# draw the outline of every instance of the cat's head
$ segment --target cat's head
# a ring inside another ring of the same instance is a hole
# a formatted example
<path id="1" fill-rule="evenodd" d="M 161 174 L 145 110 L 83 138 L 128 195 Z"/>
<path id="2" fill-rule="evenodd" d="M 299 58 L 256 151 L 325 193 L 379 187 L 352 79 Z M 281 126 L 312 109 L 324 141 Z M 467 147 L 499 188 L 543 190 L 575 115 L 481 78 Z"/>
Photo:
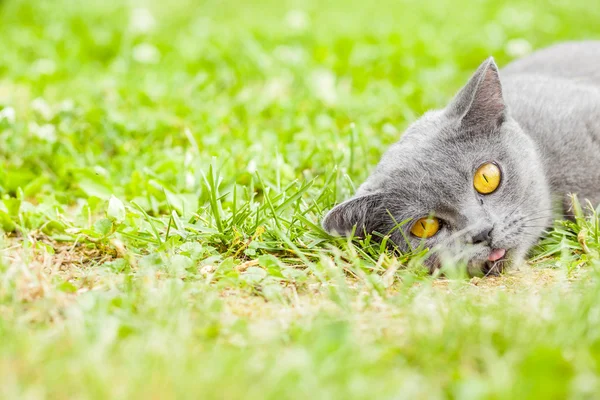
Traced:
<path id="1" fill-rule="evenodd" d="M 466 261 L 470 272 L 496 270 L 525 255 L 551 221 L 550 193 L 536 146 L 511 117 L 503 96 L 498 70 L 492 58 L 485 61 L 445 109 L 429 112 L 409 127 L 400 140 L 385 153 L 372 175 L 361 185 L 355 197 L 333 208 L 323 220 L 323 226 L 329 232 L 347 235 L 355 231 L 356 235 L 376 232 L 388 236 L 403 251 L 423 245 L 434 250 L 428 262 L 430 269 L 438 268 L 442 260 Z"/>

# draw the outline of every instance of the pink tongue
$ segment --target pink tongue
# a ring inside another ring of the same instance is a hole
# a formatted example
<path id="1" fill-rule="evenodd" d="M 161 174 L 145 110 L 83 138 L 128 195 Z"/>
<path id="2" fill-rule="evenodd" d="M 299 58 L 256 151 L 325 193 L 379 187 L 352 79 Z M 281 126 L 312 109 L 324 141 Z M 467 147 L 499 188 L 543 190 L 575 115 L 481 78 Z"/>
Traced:
<path id="1" fill-rule="evenodd" d="M 500 259 L 505 255 L 506 251 L 505 249 L 493 249 L 491 253 L 489 254 L 488 259 L 488 260 L 493 262 L 496 261 Z"/>

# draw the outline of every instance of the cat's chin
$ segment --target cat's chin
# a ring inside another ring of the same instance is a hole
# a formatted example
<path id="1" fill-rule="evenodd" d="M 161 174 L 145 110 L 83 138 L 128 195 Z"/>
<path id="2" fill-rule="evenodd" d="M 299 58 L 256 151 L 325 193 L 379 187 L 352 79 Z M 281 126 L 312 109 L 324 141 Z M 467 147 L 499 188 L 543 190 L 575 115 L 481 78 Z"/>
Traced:
<path id="1" fill-rule="evenodd" d="M 470 260 L 467 265 L 467 272 L 469 276 L 478 277 L 493 276 L 497 276 L 504 272 L 510 265 L 510 261 L 503 258 L 495 261 L 483 260 Z"/>
<path id="2" fill-rule="evenodd" d="M 508 266 L 506 265 L 509 260 L 502 258 L 501 259 L 494 261 L 487 260 L 481 265 L 480 270 L 480 274 L 487 276 L 497 276 L 501 274 Z"/>
<path id="3" fill-rule="evenodd" d="M 489 260 L 491 259 L 480 261 L 473 261 L 469 262 L 468 269 L 469 274 L 473 276 L 497 276 L 514 267 L 517 267 L 524 262 L 524 254 L 525 252 L 519 249 L 507 249 L 503 256 L 497 259 Z"/>
<path id="4" fill-rule="evenodd" d="M 459 255 L 446 253 L 439 256 L 430 256 L 428 264 L 432 272 L 439 268 L 444 269 L 453 268 L 459 265 L 466 265 L 466 272 L 471 276 L 497 276 L 511 267 L 515 260 L 515 256 L 519 253 L 517 249 L 507 248 L 490 248 L 486 246 L 470 246 L 462 247 L 462 254 Z"/>

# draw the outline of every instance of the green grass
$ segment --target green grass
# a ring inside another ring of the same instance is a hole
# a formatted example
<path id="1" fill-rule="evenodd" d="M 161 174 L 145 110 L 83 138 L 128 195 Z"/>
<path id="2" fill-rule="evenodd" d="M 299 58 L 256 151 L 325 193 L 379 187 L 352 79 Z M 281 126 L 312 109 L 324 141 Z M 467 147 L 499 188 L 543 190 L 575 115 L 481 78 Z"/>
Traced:
<path id="1" fill-rule="evenodd" d="M 357 398 L 563 399 L 600 397 L 600 240 L 597 215 L 560 223 L 536 249 L 529 265 L 502 277 L 472 280 L 431 278 L 418 263 L 419 254 L 395 256 L 370 243 L 353 243 L 330 237 L 319 228 L 323 212 L 352 194 L 388 145 L 397 140 L 404 127 L 429 108 L 443 106 L 480 62 L 491 53 L 501 66 L 521 53 L 565 39 L 599 38 L 600 9 L 586 0 L 554 1 L 357 1 L 168 2 L 107 0 L 100 2 L 1 0 L 0 5 L 0 187 L 0 397 L 8 399 L 209 398 Z"/>

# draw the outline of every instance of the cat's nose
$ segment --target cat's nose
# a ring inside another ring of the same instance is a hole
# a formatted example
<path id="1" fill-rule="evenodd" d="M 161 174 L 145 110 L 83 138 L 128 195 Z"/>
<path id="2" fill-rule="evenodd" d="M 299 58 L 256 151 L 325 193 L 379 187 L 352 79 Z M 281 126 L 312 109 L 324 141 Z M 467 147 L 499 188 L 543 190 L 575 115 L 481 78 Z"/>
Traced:
<path id="1" fill-rule="evenodd" d="M 487 227 L 472 236 L 471 240 L 473 244 L 478 244 L 483 243 L 490 242 L 491 238 L 491 234 L 493 229 L 493 227 Z"/>

